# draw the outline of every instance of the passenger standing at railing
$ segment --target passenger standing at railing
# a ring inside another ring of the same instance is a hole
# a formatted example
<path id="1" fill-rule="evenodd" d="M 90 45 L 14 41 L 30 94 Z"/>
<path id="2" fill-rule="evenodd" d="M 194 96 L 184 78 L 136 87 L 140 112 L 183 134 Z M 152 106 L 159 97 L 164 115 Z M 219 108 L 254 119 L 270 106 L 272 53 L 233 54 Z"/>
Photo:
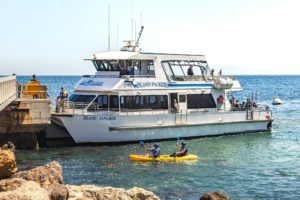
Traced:
<path id="1" fill-rule="evenodd" d="M 57 95 L 56 104 L 55 112 L 59 113 L 60 111 L 61 99 L 59 95 L 58 97 Z"/>
<path id="2" fill-rule="evenodd" d="M 66 108 L 65 102 L 67 102 L 68 96 L 68 94 L 66 90 L 62 87 L 61 86 L 60 96 L 59 94 L 60 100 L 60 106 L 62 110 L 62 112 L 65 112 L 65 106 Z"/>
<path id="3" fill-rule="evenodd" d="M 179 106 L 175 97 L 173 100 L 172 108 L 173 108 L 175 112 L 178 112 L 179 108 Z"/>

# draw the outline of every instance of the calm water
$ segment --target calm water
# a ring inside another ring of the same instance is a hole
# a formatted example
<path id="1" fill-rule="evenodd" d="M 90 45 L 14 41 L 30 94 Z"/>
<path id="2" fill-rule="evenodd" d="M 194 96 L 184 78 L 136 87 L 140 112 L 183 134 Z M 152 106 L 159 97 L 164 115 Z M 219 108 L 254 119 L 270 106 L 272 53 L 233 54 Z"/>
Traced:
<path id="1" fill-rule="evenodd" d="M 47 149 L 36 151 L 27 151 L 17 152 L 18 167 L 22 169 L 47 163 L 54 160 L 58 161 L 62 165 L 64 172 L 64 181 L 68 184 L 91 184 L 130 188 L 134 186 L 145 188 L 156 193 L 162 199 L 197 199 L 206 191 L 222 191 L 234 199 L 300 199 L 300 85 L 300 76 L 238 76 L 244 90 L 233 95 L 243 101 L 254 92 L 254 98 L 257 93 L 257 102 L 269 104 L 273 112 L 274 120 L 272 132 L 210 138 L 195 139 L 187 141 L 190 152 L 196 154 L 201 158 L 199 162 L 177 163 L 143 163 L 131 162 L 128 158 L 128 154 L 135 153 L 145 153 L 145 151 L 136 144 L 117 146 L 100 146 Z M 60 87 L 63 86 L 71 93 L 73 87 L 80 77 L 67 77 L 43 76 L 38 79 L 49 86 L 49 94 L 53 99 L 58 95 Z M 161 152 L 166 153 L 172 153 L 176 148 L 176 141 L 160 142 Z M 280 106 L 271 106 L 272 97 L 278 97 L 285 102 Z M 17 77 L 20 83 L 26 83 L 31 77 Z"/>

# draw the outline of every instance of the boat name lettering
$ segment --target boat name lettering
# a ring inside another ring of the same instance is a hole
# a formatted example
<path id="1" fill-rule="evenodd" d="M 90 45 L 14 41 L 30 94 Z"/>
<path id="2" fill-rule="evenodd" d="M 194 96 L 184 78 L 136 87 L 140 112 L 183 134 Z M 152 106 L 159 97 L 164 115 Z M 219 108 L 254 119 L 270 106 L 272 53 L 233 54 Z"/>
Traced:
<path id="1" fill-rule="evenodd" d="M 84 116 L 83 119 L 86 120 L 96 120 L 96 116 Z"/>
<path id="2" fill-rule="evenodd" d="M 99 120 L 116 120 L 116 117 L 114 116 L 101 116 L 100 115 Z M 95 116 L 84 116 L 83 119 L 86 120 L 95 120 L 98 118 Z"/>
<path id="3" fill-rule="evenodd" d="M 114 116 L 101 116 L 100 115 L 99 120 L 116 120 L 116 117 Z"/>
<path id="4" fill-rule="evenodd" d="M 166 82 L 138 82 L 137 84 L 136 82 L 136 86 L 137 88 L 148 87 L 168 87 L 168 83 Z"/>

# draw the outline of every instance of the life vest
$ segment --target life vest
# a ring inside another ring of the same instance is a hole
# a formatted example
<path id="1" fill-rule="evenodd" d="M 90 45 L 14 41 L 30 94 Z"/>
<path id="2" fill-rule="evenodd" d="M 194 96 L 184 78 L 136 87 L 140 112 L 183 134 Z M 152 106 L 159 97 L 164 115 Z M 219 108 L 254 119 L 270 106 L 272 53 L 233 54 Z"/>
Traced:
<path id="1" fill-rule="evenodd" d="M 66 90 L 64 90 L 63 93 L 63 98 L 67 98 L 68 96 L 68 94 Z"/>
<path id="2" fill-rule="evenodd" d="M 160 155 L 160 150 L 158 149 L 156 149 L 153 156 L 155 157 L 159 157 Z"/>
<path id="3" fill-rule="evenodd" d="M 217 99 L 217 103 L 219 104 L 223 104 L 224 103 L 224 99 L 223 95 L 219 95 Z"/>
<path id="4" fill-rule="evenodd" d="M 182 150 L 181 148 L 181 152 L 184 156 L 185 155 L 188 153 L 188 150 L 185 146 Z"/>

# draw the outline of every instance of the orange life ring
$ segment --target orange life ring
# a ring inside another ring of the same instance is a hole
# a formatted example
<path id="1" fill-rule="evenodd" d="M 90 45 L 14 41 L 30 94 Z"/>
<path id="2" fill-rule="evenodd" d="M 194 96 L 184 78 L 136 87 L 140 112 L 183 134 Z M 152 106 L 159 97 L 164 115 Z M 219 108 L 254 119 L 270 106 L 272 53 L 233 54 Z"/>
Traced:
<path id="1" fill-rule="evenodd" d="M 224 99 L 223 95 L 219 95 L 217 99 L 217 103 L 219 104 L 223 104 L 224 103 Z"/>

